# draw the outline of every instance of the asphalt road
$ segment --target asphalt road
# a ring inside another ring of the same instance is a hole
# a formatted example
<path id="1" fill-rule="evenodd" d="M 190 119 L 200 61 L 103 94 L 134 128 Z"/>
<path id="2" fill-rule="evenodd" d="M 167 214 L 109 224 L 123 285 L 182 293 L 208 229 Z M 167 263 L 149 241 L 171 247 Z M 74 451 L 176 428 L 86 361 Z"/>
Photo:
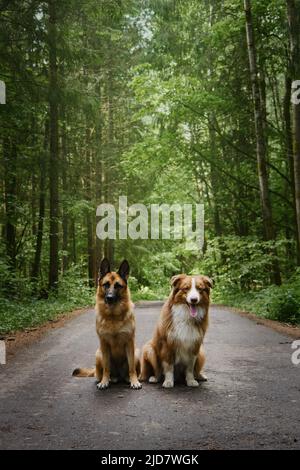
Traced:
<path id="1" fill-rule="evenodd" d="M 139 391 L 130 390 L 126 385 L 118 384 L 105 391 L 97 391 L 94 378 L 80 379 L 71 377 L 72 370 L 77 366 L 93 366 L 97 340 L 94 328 L 94 312 L 90 310 L 71 320 L 62 328 L 50 331 L 41 340 L 18 352 L 6 366 L 0 366 L 0 449 L 7 449 L 171 449 L 300 449 L 300 368 L 291 364 L 291 345 L 292 339 L 222 308 L 212 308 L 210 328 L 206 340 L 208 382 L 200 385 L 199 389 L 190 389 L 182 385 L 176 387 L 172 390 L 165 390 L 159 385 L 144 384 L 143 389 Z M 151 335 L 160 307 L 153 304 L 136 308 L 137 326 L 137 342 L 140 347 Z"/>

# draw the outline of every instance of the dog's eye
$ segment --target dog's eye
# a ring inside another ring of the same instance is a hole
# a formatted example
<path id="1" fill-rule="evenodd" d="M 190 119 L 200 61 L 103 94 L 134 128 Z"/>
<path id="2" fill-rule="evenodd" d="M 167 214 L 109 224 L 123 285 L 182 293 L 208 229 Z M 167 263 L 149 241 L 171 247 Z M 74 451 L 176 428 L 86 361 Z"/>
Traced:
<path id="1" fill-rule="evenodd" d="M 116 282 L 114 286 L 116 288 L 114 289 L 118 289 L 122 288 L 122 285 L 117 282 Z"/>
<path id="2" fill-rule="evenodd" d="M 110 287 L 110 283 L 109 282 L 105 282 L 107 283 L 103 284 L 103 287 L 106 289 Z"/>
<path id="3" fill-rule="evenodd" d="M 200 293 L 204 292 L 208 293 L 208 289 L 206 288 L 198 288 L 198 290 Z"/>

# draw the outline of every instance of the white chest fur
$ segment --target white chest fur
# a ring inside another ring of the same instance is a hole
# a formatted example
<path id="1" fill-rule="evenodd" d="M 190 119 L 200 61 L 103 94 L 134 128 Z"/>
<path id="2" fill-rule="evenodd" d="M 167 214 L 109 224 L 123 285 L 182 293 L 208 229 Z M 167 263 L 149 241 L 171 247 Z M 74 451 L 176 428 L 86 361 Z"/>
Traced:
<path id="1" fill-rule="evenodd" d="M 199 307 L 196 319 L 191 317 L 188 306 L 184 305 L 174 305 L 172 308 L 173 323 L 170 332 L 170 338 L 177 343 L 176 356 L 176 363 L 188 364 L 191 358 L 191 349 L 193 349 L 196 343 L 202 343 L 203 335 L 196 323 L 202 320 L 205 314 L 203 308 Z"/>

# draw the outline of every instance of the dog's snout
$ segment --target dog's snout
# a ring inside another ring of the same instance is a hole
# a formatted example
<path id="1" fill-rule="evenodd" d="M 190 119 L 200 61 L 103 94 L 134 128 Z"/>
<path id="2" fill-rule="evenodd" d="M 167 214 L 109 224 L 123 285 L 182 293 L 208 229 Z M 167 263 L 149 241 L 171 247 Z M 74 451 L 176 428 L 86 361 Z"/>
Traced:
<path id="1" fill-rule="evenodd" d="M 198 303 L 198 298 L 194 297 L 193 296 L 190 300 L 191 304 L 195 304 Z"/>
<path id="2" fill-rule="evenodd" d="M 108 293 L 105 298 L 107 303 L 109 304 L 114 303 L 115 299 L 115 298 L 114 294 L 110 293 Z"/>

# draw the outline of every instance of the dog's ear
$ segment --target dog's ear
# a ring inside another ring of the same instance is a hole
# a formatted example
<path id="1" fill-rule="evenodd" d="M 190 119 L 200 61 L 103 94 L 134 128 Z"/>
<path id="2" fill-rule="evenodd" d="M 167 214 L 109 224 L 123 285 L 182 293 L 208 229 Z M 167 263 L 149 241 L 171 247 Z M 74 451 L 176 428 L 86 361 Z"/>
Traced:
<path id="1" fill-rule="evenodd" d="M 110 263 L 108 259 L 106 258 L 104 258 L 101 262 L 99 270 L 99 280 L 103 278 L 106 274 L 110 272 Z"/>
<path id="2" fill-rule="evenodd" d="M 207 287 L 211 289 L 212 287 L 213 289 L 214 284 L 213 280 L 207 276 L 203 276 L 204 283 L 208 286 Z"/>
<path id="3" fill-rule="evenodd" d="M 171 278 L 171 285 L 173 289 L 176 289 L 178 284 L 180 281 L 180 280 L 184 278 L 186 276 L 183 274 L 179 274 L 181 275 L 176 275 Z"/>
<path id="4" fill-rule="evenodd" d="M 121 277 L 121 278 L 127 282 L 129 275 L 130 269 L 129 264 L 127 260 L 123 260 L 119 268 L 118 273 Z"/>

